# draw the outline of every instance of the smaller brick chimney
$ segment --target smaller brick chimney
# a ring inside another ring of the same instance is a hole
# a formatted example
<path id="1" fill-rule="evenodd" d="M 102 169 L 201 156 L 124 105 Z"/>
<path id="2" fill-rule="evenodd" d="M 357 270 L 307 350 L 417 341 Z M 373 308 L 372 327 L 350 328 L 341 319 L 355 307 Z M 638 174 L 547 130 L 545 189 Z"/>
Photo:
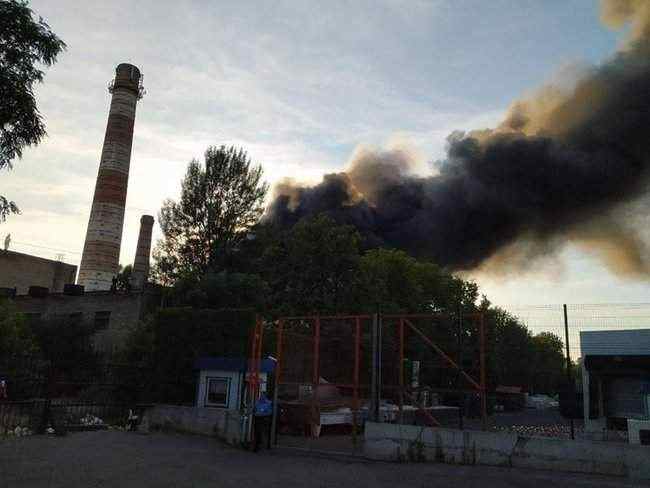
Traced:
<path id="1" fill-rule="evenodd" d="M 142 289 L 147 281 L 149 273 L 152 232 L 154 221 L 153 216 L 147 215 L 142 215 L 140 222 L 140 228 L 133 268 L 132 277 L 132 285 L 133 289 Z"/>

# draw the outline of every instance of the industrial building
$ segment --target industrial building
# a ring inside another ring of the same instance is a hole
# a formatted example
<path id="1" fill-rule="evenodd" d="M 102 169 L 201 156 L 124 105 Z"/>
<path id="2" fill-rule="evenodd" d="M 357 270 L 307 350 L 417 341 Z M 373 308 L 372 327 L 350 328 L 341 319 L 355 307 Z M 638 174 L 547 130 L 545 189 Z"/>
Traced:
<path id="1" fill-rule="evenodd" d="M 13 299 L 16 309 L 25 315 L 27 320 L 32 323 L 41 321 L 64 325 L 73 322 L 87 324 L 93 331 L 92 344 L 96 351 L 109 352 L 122 346 L 130 330 L 148 313 L 155 311 L 160 304 L 161 295 L 156 287 L 148 287 L 143 290 L 132 292 L 97 291 L 80 294 L 73 288 L 68 288 L 67 292 L 42 295 L 18 295 Z"/>
<path id="2" fill-rule="evenodd" d="M 81 321 L 92 326 L 95 331 L 93 342 L 97 349 L 111 349 L 120 346 L 129 330 L 148 312 L 159 306 L 160 294 L 158 288 L 147 285 L 154 219 L 150 214 L 142 216 L 130 285 L 127 290 L 117 290 L 115 280 L 118 271 L 137 101 L 143 97 L 142 74 L 138 68 L 130 64 L 122 63 L 117 66 L 114 78 L 109 85 L 109 91 L 112 95 L 104 141 L 78 276 L 76 266 L 60 262 L 6 250 L 0 252 L 0 294 L 13 298 L 17 309 L 26 314 L 29 321 Z"/>
<path id="3" fill-rule="evenodd" d="M 619 330 L 585 331 L 580 332 L 584 405 L 585 430 L 590 433 L 599 434 L 614 430 L 628 430 L 631 440 L 638 437 L 639 426 L 650 431 L 650 329 L 637 329 L 635 330 Z"/>
<path id="4" fill-rule="evenodd" d="M 27 294 L 30 286 L 36 286 L 45 288 L 50 292 L 56 293 L 63 292 L 65 284 L 74 283 L 78 267 L 56 260 L 52 260 L 8 250 L 0 251 L 0 288 L 5 288 L 13 290 L 11 294 Z"/>

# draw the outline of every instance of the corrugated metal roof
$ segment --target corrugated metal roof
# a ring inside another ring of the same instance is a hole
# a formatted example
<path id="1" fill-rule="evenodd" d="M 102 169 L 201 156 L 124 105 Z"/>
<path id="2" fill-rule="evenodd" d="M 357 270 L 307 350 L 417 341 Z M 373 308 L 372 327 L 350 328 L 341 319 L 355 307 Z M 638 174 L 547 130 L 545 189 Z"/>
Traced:
<path id="1" fill-rule="evenodd" d="M 628 330 L 585 331 L 580 332 L 581 353 L 583 357 L 590 355 L 605 355 L 636 356 L 650 355 L 650 329 L 632 329 Z"/>

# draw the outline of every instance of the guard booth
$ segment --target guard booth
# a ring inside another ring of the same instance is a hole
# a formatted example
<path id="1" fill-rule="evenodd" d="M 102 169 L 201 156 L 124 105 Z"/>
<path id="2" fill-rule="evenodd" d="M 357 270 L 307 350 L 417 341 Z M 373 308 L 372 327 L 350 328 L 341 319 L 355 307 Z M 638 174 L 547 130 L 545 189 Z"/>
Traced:
<path id="1" fill-rule="evenodd" d="M 261 359 L 253 372 L 249 358 L 207 357 L 197 359 L 194 370 L 198 370 L 198 384 L 196 400 L 197 408 L 221 411 L 228 417 L 240 419 L 240 439 L 250 442 L 252 433 L 252 416 L 253 406 L 260 393 L 268 392 L 268 377 L 275 369 L 275 361 L 271 359 Z"/>
<path id="2" fill-rule="evenodd" d="M 198 358 L 195 364 L 195 369 L 199 371 L 199 382 L 197 390 L 196 406 L 200 408 L 213 408 L 243 411 L 250 404 L 247 388 L 248 383 L 247 379 L 250 375 L 248 358 L 209 357 Z M 259 373 L 259 386 L 260 392 L 266 392 L 269 374 L 274 371 L 275 363 L 272 359 L 263 359 L 260 364 Z"/>

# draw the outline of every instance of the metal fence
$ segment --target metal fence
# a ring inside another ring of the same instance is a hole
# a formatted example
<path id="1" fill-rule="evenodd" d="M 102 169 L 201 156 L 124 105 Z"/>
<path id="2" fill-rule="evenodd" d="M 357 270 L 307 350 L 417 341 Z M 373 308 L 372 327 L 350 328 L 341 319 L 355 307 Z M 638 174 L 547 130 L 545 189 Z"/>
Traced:
<path id="1" fill-rule="evenodd" d="M 364 422 L 373 418 L 397 424 L 438 425 L 456 428 L 514 432 L 522 435 L 570 438 L 581 437 L 584 431 L 580 332 L 588 331 L 650 328 L 650 304 L 505 306 L 506 318 L 490 310 L 475 314 L 384 315 L 374 318 L 380 325 L 373 334 L 373 315 L 287 317 L 266 328 L 266 340 L 277 346 L 273 352 L 278 361 L 275 392 L 277 406 L 276 437 L 278 445 L 314 449 L 355 450 L 361 441 Z M 516 324 L 511 330 L 504 328 L 504 321 Z"/>
<path id="2" fill-rule="evenodd" d="M 5 357 L 0 360 L 0 378 L 4 383 L 0 400 L 0 437 L 11 435 L 26 435 L 34 433 L 43 433 L 51 429 L 60 433 L 73 429 L 105 428 L 110 425 L 123 426 L 127 424 L 129 413 L 134 417 L 148 399 L 143 395 L 148 375 L 140 368 L 119 363 L 103 354 L 90 352 L 83 355 L 83 362 L 78 358 L 73 362 L 64 358 L 48 361 L 37 355 Z"/>
<path id="3" fill-rule="evenodd" d="M 439 425 L 456 428 L 512 431 L 528 435 L 571 437 L 581 432 L 583 407 L 578 404 L 582 331 L 650 328 L 650 304 L 510 306 L 503 307 L 532 337 L 548 331 L 559 338 L 561 349 L 559 361 L 555 350 L 552 374 L 561 375 L 562 384 L 575 384 L 574 423 L 557 408 L 562 393 L 560 384 L 544 382 L 552 372 L 542 363 L 533 365 L 527 349 L 505 348 L 508 339 L 490 312 L 416 315 L 368 315 L 287 317 L 273 321 L 258 317 L 250 337 L 251 362 L 247 405 L 252 405 L 259 392 L 259 379 L 255 374 L 255 364 L 268 354 L 277 360 L 275 383 L 267 386 L 275 401 L 274 429 L 279 445 L 340 450 L 356 449 L 361 445 L 364 420 L 373 419 L 402 424 Z M 116 357 L 105 354 L 87 357 L 84 363 L 49 362 L 37 357 L 0 358 L 0 378 L 6 379 L 11 401 L 0 399 L 0 436 L 18 428 L 34 432 L 63 418 L 66 425 L 85 425 L 95 417 L 119 425 L 138 404 L 154 402 L 191 403 L 197 387 L 194 373 L 188 366 L 171 377 L 158 377 L 155 371 L 118 361 Z M 548 403 L 541 409 L 529 403 L 538 392 Z M 533 376 L 512 374 L 531 367 Z"/>
<path id="4" fill-rule="evenodd" d="M 60 434 L 75 430 L 99 430 L 111 427 L 122 428 L 128 428 L 131 421 L 140 417 L 146 405 L 139 404 L 82 402 L 71 400 L 56 400 L 32 399 L 20 401 L 0 401 L 0 437 L 9 436 L 22 436 L 46 432 Z"/>
<path id="5" fill-rule="evenodd" d="M 466 416 L 477 419 L 477 428 L 485 428 L 487 420 L 487 396 L 485 354 L 485 333 L 482 314 L 465 314 L 461 317 L 446 314 L 386 315 L 370 315 L 286 317 L 279 319 L 276 327 L 267 329 L 270 338 L 275 339 L 277 363 L 274 396 L 276 411 L 273 426 L 278 444 L 292 447 L 346 451 L 358 449 L 364 422 L 368 420 L 435 426 L 462 427 Z"/>

